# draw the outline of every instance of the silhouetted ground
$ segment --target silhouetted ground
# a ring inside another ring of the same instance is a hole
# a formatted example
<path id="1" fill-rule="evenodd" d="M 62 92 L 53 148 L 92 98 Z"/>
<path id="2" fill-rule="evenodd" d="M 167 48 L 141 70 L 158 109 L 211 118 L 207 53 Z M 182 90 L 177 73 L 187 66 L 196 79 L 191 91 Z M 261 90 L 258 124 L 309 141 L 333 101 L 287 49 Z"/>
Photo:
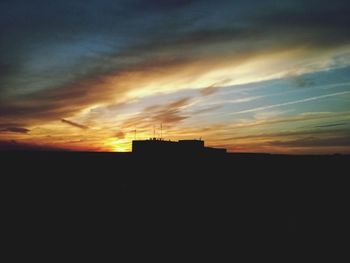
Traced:
<path id="1" fill-rule="evenodd" d="M 160 238 L 179 238 L 186 242 L 193 239 L 205 241 L 208 237 L 225 238 L 232 238 L 240 233 L 247 237 L 253 234 L 264 232 L 266 236 L 282 235 L 294 241 L 300 233 L 323 233 L 329 231 L 339 232 L 340 225 L 346 214 L 347 186 L 344 182 L 348 174 L 349 156 L 336 155 L 330 156 L 294 156 L 247 154 L 229 154 L 225 156 L 198 157 L 192 156 L 134 156 L 128 153 L 24 152 L 1 152 L 1 183 L 4 205 L 3 214 L 14 226 L 14 231 L 28 231 L 33 234 L 39 229 L 46 229 L 50 235 L 92 235 L 95 231 L 103 233 L 111 238 L 119 231 L 124 230 L 132 237 L 156 235 Z"/>

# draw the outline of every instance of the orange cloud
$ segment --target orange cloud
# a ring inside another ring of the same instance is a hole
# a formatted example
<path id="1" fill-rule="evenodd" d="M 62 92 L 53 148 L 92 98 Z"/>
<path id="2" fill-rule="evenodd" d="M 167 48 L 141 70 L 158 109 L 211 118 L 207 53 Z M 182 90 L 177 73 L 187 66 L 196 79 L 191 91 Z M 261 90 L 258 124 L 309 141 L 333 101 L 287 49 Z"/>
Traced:
<path id="1" fill-rule="evenodd" d="M 63 119 L 61 119 L 62 122 L 70 125 L 74 127 L 81 128 L 79 129 L 84 129 L 84 130 L 89 128 L 90 127 L 80 124 L 79 124 L 75 122 Z"/>

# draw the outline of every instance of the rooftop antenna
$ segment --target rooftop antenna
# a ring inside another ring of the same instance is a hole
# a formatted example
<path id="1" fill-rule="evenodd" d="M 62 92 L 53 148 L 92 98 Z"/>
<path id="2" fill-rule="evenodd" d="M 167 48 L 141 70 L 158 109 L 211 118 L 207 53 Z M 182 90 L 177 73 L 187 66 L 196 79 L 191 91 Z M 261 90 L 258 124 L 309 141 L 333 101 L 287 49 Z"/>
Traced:
<path id="1" fill-rule="evenodd" d="M 155 138 L 155 125 L 153 125 L 153 138 Z"/>
<path id="2" fill-rule="evenodd" d="M 136 135 L 137 131 L 135 126 L 134 135 L 134 140 L 136 140 Z"/>
<path id="3" fill-rule="evenodd" d="M 161 130 L 160 138 L 162 141 L 162 122 L 160 126 Z"/>

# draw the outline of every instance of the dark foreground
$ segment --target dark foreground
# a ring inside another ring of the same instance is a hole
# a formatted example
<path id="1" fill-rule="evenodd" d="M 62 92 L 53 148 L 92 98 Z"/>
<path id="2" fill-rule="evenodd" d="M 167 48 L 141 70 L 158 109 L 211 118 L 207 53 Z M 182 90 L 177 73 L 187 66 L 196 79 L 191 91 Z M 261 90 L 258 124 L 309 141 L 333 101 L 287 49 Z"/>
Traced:
<path id="1" fill-rule="evenodd" d="M 300 234 L 332 232 L 341 231 L 341 221 L 345 220 L 347 193 L 347 183 L 349 156 L 303 156 L 247 155 L 231 154 L 226 156 L 210 157 L 179 156 L 137 157 L 130 154 L 95 153 L 33 152 L 2 152 L 1 157 L 2 174 L 1 183 L 5 215 L 13 231 L 23 233 L 29 232 L 28 237 L 39 234 L 61 237 L 103 235 L 102 239 L 114 239 L 123 232 L 131 239 L 147 239 L 151 236 L 167 242 L 178 238 L 184 242 L 202 242 L 231 239 L 242 233 L 245 238 L 261 232 L 266 237 L 277 235 L 295 241 Z"/>

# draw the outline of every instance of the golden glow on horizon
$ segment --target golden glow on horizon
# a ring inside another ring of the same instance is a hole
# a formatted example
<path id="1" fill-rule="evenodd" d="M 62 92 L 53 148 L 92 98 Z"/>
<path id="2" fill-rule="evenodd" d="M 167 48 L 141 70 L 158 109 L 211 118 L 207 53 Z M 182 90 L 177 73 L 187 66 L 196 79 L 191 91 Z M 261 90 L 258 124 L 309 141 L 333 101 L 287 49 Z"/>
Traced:
<path id="1" fill-rule="evenodd" d="M 129 142 L 124 139 L 118 140 L 120 139 L 109 139 L 105 141 L 106 151 L 119 152 L 127 152 L 131 151 L 130 142 Z"/>
<path id="2" fill-rule="evenodd" d="M 39 143 L 77 150 L 124 152 L 131 151 L 131 142 L 134 138 L 133 124 L 129 126 L 124 123 L 141 113 L 145 109 L 141 107 L 134 112 L 120 113 L 116 111 L 112 114 L 103 112 L 104 107 L 110 104 L 128 104 L 138 99 L 142 102 L 142 98 L 156 96 L 160 93 L 165 94 L 172 94 L 180 90 L 201 89 L 213 86 L 226 86 L 244 84 L 296 75 L 300 75 L 320 69 L 327 69 L 332 62 L 332 58 L 337 51 L 319 54 L 315 50 L 314 54 L 302 49 L 294 50 L 278 50 L 246 58 L 231 56 L 211 58 L 167 66 L 158 65 L 156 69 L 143 69 L 122 75 L 110 76 L 98 84 L 92 84 L 111 95 L 109 101 L 93 101 L 87 104 L 72 116 L 67 116 L 63 118 L 88 126 L 88 129 L 80 129 L 59 120 L 49 122 L 37 120 L 31 125 L 26 126 L 30 129 L 29 134 L 5 133 L 0 134 L 0 138 L 6 140 L 16 140 L 26 143 Z M 181 126 L 176 123 L 172 131 L 168 130 L 168 137 L 175 140 L 182 139 L 183 134 L 189 139 L 203 137 L 209 146 L 219 146 L 226 147 L 230 150 L 265 152 L 269 151 L 284 152 L 289 150 L 282 147 L 274 146 L 265 147 L 273 140 L 286 140 L 286 138 L 276 135 L 268 137 L 264 133 L 264 129 L 272 127 L 274 122 L 281 124 L 276 116 L 265 116 L 265 118 L 239 121 L 235 117 L 218 127 L 213 126 L 207 130 L 203 129 L 207 124 L 196 123 L 196 129 L 191 129 L 185 125 Z M 145 139 L 153 137 L 152 127 L 146 127 L 149 123 L 140 119 L 136 129 L 142 127 L 141 132 L 137 131 L 137 139 Z M 230 135 L 236 133 L 238 129 L 241 134 L 248 134 L 247 138 L 238 138 Z M 282 124 L 278 129 L 282 130 L 286 128 Z M 119 132 L 123 133 L 123 136 L 115 136 Z M 182 110 L 190 105 L 190 104 L 182 106 Z M 308 61 L 307 53 L 309 57 L 309 63 L 301 64 Z M 266 121 L 266 125 L 258 126 Z M 293 147 L 292 151 L 299 150 Z M 303 116 L 297 116 L 302 120 Z M 97 109 L 102 111 L 93 111 Z"/>

